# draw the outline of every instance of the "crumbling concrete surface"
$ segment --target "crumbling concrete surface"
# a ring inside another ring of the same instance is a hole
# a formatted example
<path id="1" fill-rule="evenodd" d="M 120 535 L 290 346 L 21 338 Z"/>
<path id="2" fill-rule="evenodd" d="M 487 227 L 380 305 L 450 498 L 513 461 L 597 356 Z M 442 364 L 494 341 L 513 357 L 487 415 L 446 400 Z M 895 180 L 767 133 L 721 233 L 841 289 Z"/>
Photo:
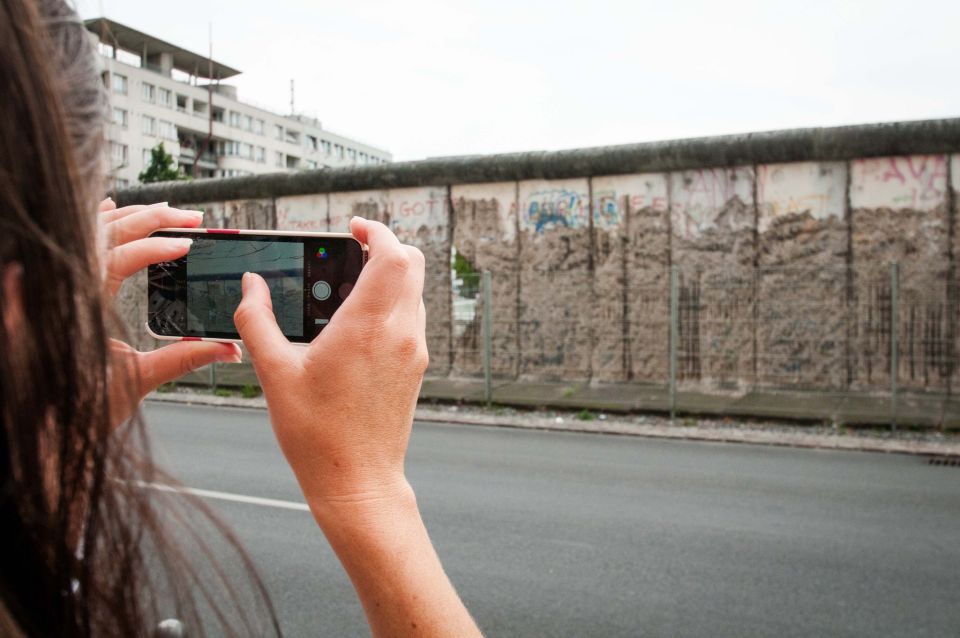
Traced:
<path id="1" fill-rule="evenodd" d="M 899 270 L 897 332 L 898 386 L 905 389 L 944 390 L 949 382 L 955 354 L 948 308 L 948 287 L 951 220 L 947 213 L 946 157 L 941 156 L 917 156 L 858 160 L 852 164 L 851 185 L 851 225 L 855 359 L 853 369 L 853 388 L 887 390 L 891 387 L 891 320 L 892 288 L 890 264 L 897 261 Z"/>
<path id="2" fill-rule="evenodd" d="M 753 199 L 753 170 L 748 168 L 689 171 L 671 175 L 672 262 L 680 270 L 679 311 L 678 377 L 684 387 L 696 387 L 707 390 L 745 391 L 754 382 L 754 323 L 756 283 L 754 263 L 756 258 L 755 233 L 755 209 Z"/>
<path id="3" fill-rule="evenodd" d="M 566 379 L 582 380 L 590 378 L 593 337 L 590 318 L 595 311 L 595 300 L 592 292 L 590 264 L 591 238 L 589 224 L 588 184 L 586 179 L 578 180 L 521 182 L 519 186 L 520 270 L 519 304 L 520 324 L 520 374 L 526 378 L 540 380 Z"/>
<path id="4" fill-rule="evenodd" d="M 843 389 L 847 381 L 847 307 L 845 302 L 847 286 L 847 223 L 845 218 L 846 168 L 845 163 L 799 163 L 763 166 L 758 169 L 759 231 L 757 321 L 757 383 L 759 387 L 835 390 Z"/>
<path id="5" fill-rule="evenodd" d="M 276 208 L 272 199 L 265 199 L 261 200 L 251 200 L 229 201 L 225 203 L 224 221 L 223 228 L 249 229 L 254 230 L 275 230 L 277 226 Z"/>
<path id="6" fill-rule="evenodd" d="M 483 374 L 482 316 L 485 310 L 481 286 L 481 272 L 491 272 L 491 373 L 498 378 L 515 378 L 519 367 L 517 316 L 519 274 L 515 183 L 457 187 L 452 193 L 454 222 L 453 247 L 474 268 L 476 275 L 460 282 L 459 291 L 452 290 L 455 322 L 453 331 L 454 345 L 452 374 L 456 376 L 478 376 Z"/>
<path id="7" fill-rule="evenodd" d="M 592 317 L 596 345 L 594 349 L 592 371 L 594 380 L 611 382 L 631 380 L 664 383 L 668 372 L 669 302 L 669 267 L 670 251 L 668 189 L 666 176 L 661 173 L 593 178 L 594 286 L 597 310 Z"/>
<path id="8" fill-rule="evenodd" d="M 444 187 L 424 187 L 419 188 L 390 190 L 388 194 L 387 214 L 389 225 L 401 242 L 418 247 L 425 255 L 426 267 L 423 296 L 427 319 L 427 344 L 430 355 L 429 374 L 444 375 L 449 373 L 452 354 L 450 252 L 450 217 L 448 209 L 448 190 Z"/>

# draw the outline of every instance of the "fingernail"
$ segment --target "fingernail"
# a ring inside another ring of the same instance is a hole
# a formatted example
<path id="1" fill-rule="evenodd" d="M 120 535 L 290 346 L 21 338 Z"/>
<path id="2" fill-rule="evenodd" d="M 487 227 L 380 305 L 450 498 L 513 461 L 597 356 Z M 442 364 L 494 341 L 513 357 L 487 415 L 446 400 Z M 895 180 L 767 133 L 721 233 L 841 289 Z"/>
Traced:
<path id="1" fill-rule="evenodd" d="M 111 196 L 107 196 L 105 200 L 106 201 L 112 202 L 114 201 Z"/>
<path id="2" fill-rule="evenodd" d="M 167 240 L 166 240 L 171 251 L 182 250 L 187 249 L 188 251 L 193 242 L 193 239 L 187 238 L 172 238 Z"/>
<path id="3" fill-rule="evenodd" d="M 234 348 L 233 351 L 227 351 L 218 356 L 217 361 L 223 363 L 238 364 L 242 362 L 242 357 L 238 349 Z"/>
<path id="4" fill-rule="evenodd" d="M 192 217 L 196 219 L 202 219 L 204 215 L 204 211 L 188 210 L 182 210 L 181 212 Z"/>
<path id="5" fill-rule="evenodd" d="M 250 276 L 251 272 L 245 272 L 242 277 L 241 284 L 241 290 L 243 295 L 246 294 L 249 286 Z"/>
<path id="6" fill-rule="evenodd" d="M 367 221 L 366 218 L 363 217 L 358 215 L 354 215 L 351 219 L 351 223 L 354 220 Z"/>

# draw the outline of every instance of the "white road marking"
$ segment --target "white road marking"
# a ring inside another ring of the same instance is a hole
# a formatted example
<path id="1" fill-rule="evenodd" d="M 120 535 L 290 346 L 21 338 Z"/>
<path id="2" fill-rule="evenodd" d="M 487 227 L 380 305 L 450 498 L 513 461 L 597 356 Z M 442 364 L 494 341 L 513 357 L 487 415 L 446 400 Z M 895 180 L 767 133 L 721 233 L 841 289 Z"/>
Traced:
<path id="1" fill-rule="evenodd" d="M 172 493 L 185 493 L 199 497 L 275 508 L 309 512 L 309 507 L 304 503 L 245 495 L 216 491 L 174 486 L 156 483 L 137 481 L 137 485 L 143 488 Z"/>

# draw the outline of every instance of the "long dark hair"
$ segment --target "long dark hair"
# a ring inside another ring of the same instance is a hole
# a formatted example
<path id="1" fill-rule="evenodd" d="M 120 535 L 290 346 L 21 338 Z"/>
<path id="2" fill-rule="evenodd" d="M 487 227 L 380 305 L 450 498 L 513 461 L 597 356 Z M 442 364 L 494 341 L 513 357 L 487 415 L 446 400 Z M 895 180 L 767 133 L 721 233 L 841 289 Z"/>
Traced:
<path id="1" fill-rule="evenodd" d="M 109 338 L 123 333 L 103 289 L 94 212 L 104 183 L 107 102 L 95 50 L 83 23 L 62 0 L 0 0 L 0 420 L 0 634 L 31 636 L 149 636 L 161 618 L 179 616 L 193 636 L 211 629 L 228 634 L 280 632 L 268 596 L 234 537 L 198 502 L 183 496 L 148 493 L 140 485 L 166 479 L 152 466 L 144 426 L 138 415 L 118 429 L 111 424 L 111 402 L 137 400 L 109 393 L 109 380 L 129 378 L 132 372 L 111 363 Z M 226 560 L 236 560 L 250 585 L 240 594 L 219 566 Z M 207 544 L 204 539 L 211 529 L 228 542 Z M 230 559 L 218 555 L 224 545 L 230 548 Z"/>

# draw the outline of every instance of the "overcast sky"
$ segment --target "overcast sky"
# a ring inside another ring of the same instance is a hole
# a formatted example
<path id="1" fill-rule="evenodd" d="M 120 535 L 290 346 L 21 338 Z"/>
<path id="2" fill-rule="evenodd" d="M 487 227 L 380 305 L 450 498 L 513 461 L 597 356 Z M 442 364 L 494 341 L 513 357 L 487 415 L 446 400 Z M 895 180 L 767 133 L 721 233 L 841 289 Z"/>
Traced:
<path id="1" fill-rule="evenodd" d="M 87 19 L 101 14 L 196 52 L 207 53 L 208 23 L 213 22 L 214 58 L 244 71 L 236 80 L 242 99 L 288 113 L 290 79 L 296 80 L 296 110 L 317 116 L 326 128 L 388 149 L 398 161 L 435 156 L 569 148 L 782 128 L 960 116 L 960 4 L 957 0 L 729 2 L 710 0 L 639 1 L 477 0 L 77 0 L 79 11 Z"/>

